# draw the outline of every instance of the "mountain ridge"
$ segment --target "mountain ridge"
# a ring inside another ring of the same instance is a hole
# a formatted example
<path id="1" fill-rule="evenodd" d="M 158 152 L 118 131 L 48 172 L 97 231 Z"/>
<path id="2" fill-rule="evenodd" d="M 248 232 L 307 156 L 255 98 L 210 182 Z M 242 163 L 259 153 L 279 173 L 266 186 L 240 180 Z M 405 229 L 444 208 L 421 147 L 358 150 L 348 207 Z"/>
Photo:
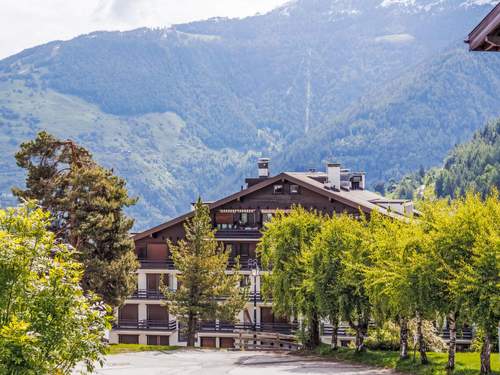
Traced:
<path id="1" fill-rule="evenodd" d="M 154 30 L 145 28 L 124 32 L 95 32 L 67 41 L 56 41 L 30 49 L 0 61 L 0 148 L 6 151 L 0 163 L 0 204 L 13 204 L 8 192 L 11 186 L 22 184 L 22 172 L 16 169 L 13 156 L 19 144 L 44 129 L 62 138 L 72 137 L 93 152 L 97 160 L 127 179 L 132 193 L 141 198 L 138 205 L 129 212 L 138 220 L 136 229 L 142 229 L 188 210 L 199 194 L 207 201 L 236 190 L 246 176 L 254 174 L 254 161 L 259 155 L 271 156 L 273 170 L 319 167 L 328 159 L 337 158 L 349 167 L 366 169 L 370 183 L 380 179 L 396 178 L 413 169 L 416 162 L 428 165 L 442 159 L 450 146 L 467 138 L 489 118 L 498 115 L 495 91 L 500 89 L 497 80 L 481 83 L 478 78 L 495 73 L 494 58 L 465 53 L 465 46 L 455 47 L 489 9 L 490 5 L 461 6 L 465 1 L 450 0 L 436 13 L 397 12 L 400 6 L 376 7 L 381 1 L 372 1 L 359 13 L 354 12 L 364 1 L 313 0 L 293 2 L 294 11 L 284 16 L 282 7 L 263 15 L 238 19 L 214 19 Z M 397 160 L 406 143 L 395 136 L 405 131 L 409 138 L 437 142 L 445 135 L 443 146 L 413 148 L 414 159 L 409 155 Z M 394 142 L 389 149 L 379 138 L 379 151 L 371 142 L 378 128 L 380 137 L 390 135 Z M 442 132 L 448 121 L 456 121 L 464 127 L 452 126 L 456 134 Z M 471 90 L 478 100 L 469 100 L 460 95 L 460 90 Z M 413 71 L 420 71 L 430 89 L 426 91 Z M 425 130 L 438 129 L 436 140 L 426 135 Z M 472 109 L 464 111 L 459 104 L 466 99 Z M 478 77 L 469 76 L 466 69 L 477 68 Z M 434 101 L 442 104 L 433 119 Z M 431 74 L 425 75 L 425 66 L 434 67 Z M 447 98 L 448 87 L 455 96 Z"/>

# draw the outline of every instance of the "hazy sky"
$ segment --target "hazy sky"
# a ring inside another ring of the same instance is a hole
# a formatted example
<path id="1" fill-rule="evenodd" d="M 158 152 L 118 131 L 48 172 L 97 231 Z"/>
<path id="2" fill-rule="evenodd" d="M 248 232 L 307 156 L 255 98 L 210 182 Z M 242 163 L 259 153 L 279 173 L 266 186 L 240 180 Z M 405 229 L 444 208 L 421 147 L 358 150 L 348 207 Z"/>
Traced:
<path id="1" fill-rule="evenodd" d="M 26 48 L 57 39 L 66 40 L 78 35 L 98 30 L 125 30 L 145 26 L 167 26 L 173 24 L 218 16 L 227 17 L 242 17 L 252 15 L 258 12 L 266 12 L 286 2 L 286 0 L 0 0 L 0 59 L 21 51 Z"/>

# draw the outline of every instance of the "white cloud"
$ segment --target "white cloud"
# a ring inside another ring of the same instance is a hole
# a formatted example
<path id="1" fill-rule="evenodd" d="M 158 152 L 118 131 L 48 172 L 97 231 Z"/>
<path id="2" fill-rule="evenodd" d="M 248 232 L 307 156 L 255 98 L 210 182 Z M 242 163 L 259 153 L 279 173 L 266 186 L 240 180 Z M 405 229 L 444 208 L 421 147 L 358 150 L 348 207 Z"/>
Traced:
<path id="1" fill-rule="evenodd" d="M 57 39 L 69 39 L 78 35 L 98 30 L 126 30 L 144 26 L 151 27 L 162 26 L 219 16 L 224 17 L 240 17 L 249 16 L 259 12 L 264 13 L 286 2 L 286 0 L 0 0 L 0 59 L 18 52 L 26 48 Z"/>

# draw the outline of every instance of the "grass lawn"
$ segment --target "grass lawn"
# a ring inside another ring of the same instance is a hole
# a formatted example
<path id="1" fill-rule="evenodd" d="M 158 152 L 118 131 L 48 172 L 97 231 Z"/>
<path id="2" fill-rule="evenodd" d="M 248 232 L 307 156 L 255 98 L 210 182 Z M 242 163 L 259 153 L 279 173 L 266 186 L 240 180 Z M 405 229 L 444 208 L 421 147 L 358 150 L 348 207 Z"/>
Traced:
<path id="1" fill-rule="evenodd" d="M 110 344 L 107 350 L 107 354 L 116 354 L 133 352 L 152 351 L 165 351 L 174 350 L 179 347 L 173 346 L 166 346 L 150 345 L 128 344 Z"/>
<path id="2" fill-rule="evenodd" d="M 386 351 L 369 351 L 359 354 L 355 353 L 354 350 L 341 348 L 336 352 L 332 352 L 327 346 L 323 346 L 317 351 L 321 356 L 338 360 L 362 363 L 369 365 L 394 369 L 399 372 L 422 375 L 435 375 L 446 374 L 447 353 L 428 353 L 430 364 L 426 366 L 419 365 L 419 355 L 417 354 L 415 363 L 413 360 L 413 352 L 410 360 L 402 361 L 399 360 L 399 353 Z M 453 374 L 458 375 L 468 375 L 479 374 L 480 368 L 480 358 L 479 353 L 461 352 L 456 354 L 456 368 Z M 491 361 L 492 373 L 500 375 L 500 355 L 496 353 L 491 355 Z"/>

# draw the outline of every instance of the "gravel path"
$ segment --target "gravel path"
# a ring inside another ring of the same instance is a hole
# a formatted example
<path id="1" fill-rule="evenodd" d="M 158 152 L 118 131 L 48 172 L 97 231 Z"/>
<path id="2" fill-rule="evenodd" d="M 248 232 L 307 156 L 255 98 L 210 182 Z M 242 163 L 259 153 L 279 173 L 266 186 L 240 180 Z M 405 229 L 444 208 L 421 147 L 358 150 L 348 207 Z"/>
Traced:
<path id="1" fill-rule="evenodd" d="M 107 375 L 111 374 L 130 375 L 134 374 L 145 375 L 189 375 L 193 374 L 210 375 L 269 375 L 292 374 L 315 375 L 342 374 L 346 375 L 355 374 L 373 375 L 384 374 L 392 374 L 389 370 L 371 368 L 361 365 L 356 365 L 338 362 L 323 361 L 280 353 L 201 350 L 178 350 L 165 352 L 146 352 L 112 355 L 108 356 L 104 367 L 96 371 L 97 374 Z"/>

